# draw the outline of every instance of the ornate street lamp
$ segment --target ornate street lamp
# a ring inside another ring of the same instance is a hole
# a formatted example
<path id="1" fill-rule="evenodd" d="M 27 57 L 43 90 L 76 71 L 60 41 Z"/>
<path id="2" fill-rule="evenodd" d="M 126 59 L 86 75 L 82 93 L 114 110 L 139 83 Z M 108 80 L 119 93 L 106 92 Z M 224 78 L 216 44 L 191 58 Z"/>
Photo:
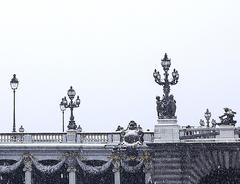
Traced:
<path id="1" fill-rule="evenodd" d="M 73 102 L 73 100 L 76 94 L 75 90 L 71 87 L 73 86 L 71 86 L 67 93 L 68 96 L 70 100 L 69 104 L 65 96 L 64 99 L 63 97 L 61 104 L 62 102 L 62 105 L 66 108 L 70 108 L 71 113 L 70 117 L 69 126 L 68 124 L 68 129 L 71 129 L 76 130 L 77 126 L 75 123 L 73 113 L 73 109 L 79 107 L 80 103 L 80 99 L 78 95 L 77 98 L 75 102 Z"/>
<path id="2" fill-rule="evenodd" d="M 205 111 L 204 116 L 206 120 L 206 127 L 210 127 L 211 111 L 210 113 L 209 109 L 206 109 L 206 113 Z M 216 127 L 216 123 L 217 124 L 215 119 L 212 119 L 211 121 L 212 127 Z M 200 123 L 199 121 L 200 126 L 204 127 L 205 125 L 205 121 L 201 119 L 200 118 Z"/>
<path id="3" fill-rule="evenodd" d="M 62 98 L 62 101 L 60 103 L 60 109 L 62 112 L 62 130 L 64 133 L 64 126 L 65 128 L 64 123 L 64 112 L 66 109 L 64 103 L 64 98 Z"/>
<path id="4" fill-rule="evenodd" d="M 160 73 L 155 69 L 153 73 L 153 76 L 155 80 L 155 82 L 161 86 L 163 86 L 163 92 L 164 94 L 161 101 L 159 96 L 157 96 L 157 107 L 158 117 L 161 119 L 171 118 L 175 118 L 176 104 L 173 95 L 169 95 L 170 93 L 170 86 L 178 83 L 179 75 L 178 71 L 175 68 L 172 73 L 172 78 L 173 79 L 169 80 L 169 74 L 168 72 L 171 65 L 171 61 L 168 57 L 166 53 L 165 52 L 164 58 L 160 61 L 162 61 L 161 64 L 163 68 L 164 72 L 164 78 L 162 81 Z"/>
<path id="5" fill-rule="evenodd" d="M 16 132 L 16 128 L 15 117 L 15 94 L 17 87 L 18 89 L 19 82 L 17 78 L 16 79 L 16 74 L 14 74 L 13 77 L 10 82 L 10 85 L 13 91 L 13 128 L 12 132 Z"/>
<path id="6" fill-rule="evenodd" d="M 204 115 L 204 116 L 206 120 L 207 127 L 209 127 L 210 121 L 209 121 L 211 117 L 211 111 L 210 113 L 209 109 L 207 109 Z"/>

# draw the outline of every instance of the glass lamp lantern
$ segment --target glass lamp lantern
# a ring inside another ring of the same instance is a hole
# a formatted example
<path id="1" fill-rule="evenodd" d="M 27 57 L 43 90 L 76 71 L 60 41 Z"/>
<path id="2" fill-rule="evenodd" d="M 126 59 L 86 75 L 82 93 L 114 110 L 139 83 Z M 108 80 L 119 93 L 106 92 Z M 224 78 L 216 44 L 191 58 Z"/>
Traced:
<path id="1" fill-rule="evenodd" d="M 19 82 L 17 78 L 16 79 L 16 74 L 14 74 L 13 77 L 10 82 L 10 85 L 13 90 L 16 90 L 18 88 Z"/>
<path id="2" fill-rule="evenodd" d="M 79 96 L 77 96 L 76 103 L 77 106 L 79 106 L 81 102 Z"/>
<path id="3" fill-rule="evenodd" d="M 71 87 L 73 86 L 71 86 L 67 93 L 69 98 L 72 100 L 73 100 L 74 96 L 75 98 L 76 93 L 74 89 Z"/>
<path id="4" fill-rule="evenodd" d="M 157 70 L 155 69 L 153 74 L 154 78 L 157 78 L 158 74 Z"/>
<path id="5" fill-rule="evenodd" d="M 60 104 L 60 107 L 61 111 L 65 111 L 66 109 L 65 105 L 64 104 L 64 98 L 62 98 L 62 100 Z"/>
<path id="6" fill-rule="evenodd" d="M 161 64 L 164 70 L 164 71 L 168 71 L 171 65 L 171 61 L 170 58 L 169 60 L 167 55 L 165 52 L 164 58 L 162 60 Z"/>

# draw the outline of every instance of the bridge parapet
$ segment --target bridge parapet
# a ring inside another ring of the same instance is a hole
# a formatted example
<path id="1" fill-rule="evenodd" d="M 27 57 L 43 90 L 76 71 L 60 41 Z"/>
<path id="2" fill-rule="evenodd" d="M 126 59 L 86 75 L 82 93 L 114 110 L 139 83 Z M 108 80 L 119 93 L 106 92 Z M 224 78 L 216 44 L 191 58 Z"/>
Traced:
<path id="1" fill-rule="evenodd" d="M 55 143 L 67 143 L 68 141 L 67 132 L 63 133 L 51 132 L 45 132 L 43 133 L 0 133 L 0 144 L 13 143 L 32 143 L 36 144 L 41 143 L 50 143 L 48 144 Z M 217 140 L 221 141 L 221 133 L 227 128 L 225 127 L 200 127 L 187 126 L 179 128 L 179 138 L 182 143 L 186 141 L 191 140 L 195 142 L 200 142 L 203 140 L 213 140 L 217 141 Z M 70 143 L 87 144 L 118 144 L 121 142 L 120 137 L 121 132 L 75 132 L 74 140 Z M 154 142 L 154 133 L 147 130 L 144 134 L 144 143 L 149 143 Z M 232 127 L 233 134 L 230 140 L 238 140 L 240 137 L 240 127 Z M 227 137 L 222 137 L 223 139 Z M 223 133 L 226 134 L 226 132 Z"/>
<path id="2" fill-rule="evenodd" d="M 36 143 L 34 144 L 41 143 L 66 143 L 70 141 L 66 140 L 68 139 L 67 133 L 0 133 L 0 144 L 13 143 Z M 107 144 L 116 143 L 116 144 L 120 143 L 120 133 L 118 132 L 99 132 L 101 133 L 93 132 L 80 132 L 82 133 L 75 132 L 75 136 L 73 141 L 71 141 L 71 143 L 85 144 Z M 148 143 L 149 142 L 153 142 L 153 132 L 147 131 L 148 132 L 144 132 L 144 142 Z"/>
<path id="3" fill-rule="evenodd" d="M 179 136 L 181 141 L 186 141 L 191 140 L 195 142 L 200 142 L 206 140 L 211 140 L 215 142 L 219 142 L 224 141 L 222 142 L 229 141 L 239 141 L 240 135 L 240 127 L 229 126 L 209 127 L 201 127 L 185 126 L 187 127 L 182 127 L 179 131 Z"/>
<path id="4" fill-rule="evenodd" d="M 195 139 L 212 138 L 216 138 L 217 135 L 219 135 L 219 130 L 218 128 L 202 127 L 195 127 L 185 126 L 187 127 L 183 127 L 179 130 L 180 140 L 189 139 Z"/>

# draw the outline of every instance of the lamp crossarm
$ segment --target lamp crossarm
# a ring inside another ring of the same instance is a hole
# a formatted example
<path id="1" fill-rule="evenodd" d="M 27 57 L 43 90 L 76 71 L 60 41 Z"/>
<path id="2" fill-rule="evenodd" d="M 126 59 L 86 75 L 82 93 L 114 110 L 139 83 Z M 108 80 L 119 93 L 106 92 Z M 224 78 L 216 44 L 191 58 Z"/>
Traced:
<path id="1" fill-rule="evenodd" d="M 176 85 L 178 82 L 179 81 L 175 79 L 171 79 L 173 80 L 169 83 L 172 85 Z"/>
<path id="2" fill-rule="evenodd" d="M 80 106 L 81 105 L 77 105 L 75 102 L 71 102 L 63 106 L 66 108 L 75 108 Z"/>
<path id="3" fill-rule="evenodd" d="M 160 80 L 155 79 L 155 82 L 160 85 L 163 86 L 165 85 L 165 82 L 163 82 Z"/>

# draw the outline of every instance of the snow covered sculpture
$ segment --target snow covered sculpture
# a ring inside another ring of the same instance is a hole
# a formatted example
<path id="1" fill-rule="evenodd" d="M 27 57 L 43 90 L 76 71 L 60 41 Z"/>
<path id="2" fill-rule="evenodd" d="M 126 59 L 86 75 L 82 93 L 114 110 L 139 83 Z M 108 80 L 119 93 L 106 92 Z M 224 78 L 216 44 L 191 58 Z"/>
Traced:
<path id="1" fill-rule="evenodd" d="M 221 122 L 216 125 L 228 125 L 235 126 L 236 122 L 234 119 L 233 119 L 236 113 L 236 111 L 235 113 L 232 109 L 228 108 L 224 108 L 224 112 L 225 111 L 223 115 L 219 117 L 221 121 Z"/>
<path id="2" fill-rule="evenodd" d="M 121 143 L 122 145 L 131 146 L 142 145 L 144 140 L 143 137 L 144 134 L 141 127 L 136 125 L 135 121 L 130 121 L 130 122 L 126 130 L 123 130 L 121 133 Z"/>

